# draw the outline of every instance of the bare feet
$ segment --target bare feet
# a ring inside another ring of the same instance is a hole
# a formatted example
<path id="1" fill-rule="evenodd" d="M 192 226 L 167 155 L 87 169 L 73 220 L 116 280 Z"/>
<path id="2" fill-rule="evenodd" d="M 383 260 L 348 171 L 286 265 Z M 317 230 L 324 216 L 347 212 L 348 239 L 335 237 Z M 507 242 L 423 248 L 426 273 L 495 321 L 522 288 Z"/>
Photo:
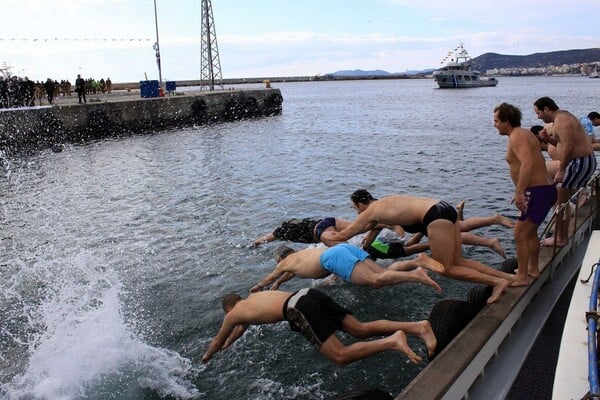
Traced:
<path id="1" fill-rule="evenodd" d="M 535 267 L 528 267 L 528 276 L 533 278 L 535 279 L 539 278 L 541 274 L 537 266 L 533 266 Z"/>
<path id="2" fill-rule="evenodd" d="M 579 196 L 578 199 L 577 206 L 579 207 L 583 206 L 590 196 L 589 189 L 585 189 L 581 191 Z"/>
<path id="3" fill-rule="evenodd" d="M 492 244 L 491 249 L 495 251 L 502 257 L 505 259 L 506 259 L 505 251 L 504 250 L 500 244 L 500 242 L 498 238 L 494 238 L 496 239 L 492 239 Z"/>
<path id="4" fill-rule="evenodd" d="M 496 214 L 494 217 L 494 223 L 509 228 L 514 228 L 515 224 L 514 220 L 511 219 L 500 214 Z"/>
<path id="5" fill-rule="evenodd" d="M 460 221 L 464 220 L 463 210 L 464 208 L 465 202 L 466 201 L 462 200 L 456 205 L 455 209 L 456 208 L 458 215 L 459 222 Z"/>
<path id="6" fill-rule="evenodd" d="M 497 301 L 502 293 L 510 284 L 510 282 L 506 280 L 502 279 L 500 279 L 500 280 L 494 287 L 491 296 L 487 299 L 487 304 L 491 304 Z"/>
<path id="7" fill-rule="evenodd" d="M 436 272 L 442 274 L 445 272 L 445 267 L 439 262 L 430 257 L 424 253 L 420 253 L 417 257 L 417 260 L 421 266 L 434 272 Z"/>
<path id="8" fill-rule="evenodd" d="M 416 354 L 408 344 L 406 336 L 403 331 L 396 331 L 392 336 L 391 334 L 390 339 L 394 341 L 394 349 L 403 353 L 407 356 L 412 363 L 418 363 L 422 361 L 421 357 Z"/>
<path id="9" fill-rule="evenodd" d="M 442 289 L 437 282 L 434 281 L 427 273 L 423 268 L 419 267 L 410 272 L 414 280 L 413 281 L 421 283 L 427 285 L 431 286 L 438 292 L 442 292 Z"/>
<path id="10" fill-rule="evenodd" d="M 412 259 L 410 260 L 396 261 L 388 266 L 387 269 L 399 271 L 410 271 L 420 267 L 420 263 L 416 259 Z"/>
<path id="11" fill-rule="evenodd" d="M 522 277 L 518 275 L 516 277 L 510 284 L 511 287 L 526 286 L 530 285 L 531 284 L 533 279 L 532 278 L 528 276 Z"/>
<path id="12" fill-rule="evenodd" d="M 555 238 L 554 236 L 542 239 L 540 243 L 542 246 L 555 247 L 553 246 L 560 247 L 564 246 L 568 243 L 564 240 L 559 240 L 557 239 L 555 243 Z"/>
<path id="13" fill-rule="evenodd" d="M 433 356 L 435 349 L 437 345 L 437 340 L 431 326 L 430 322 L 428 320 L 424 320 L 419 322 L 420 328 L 418 334 L 425 344 L 427 349 L 428 356 L 431 357 Z"/>

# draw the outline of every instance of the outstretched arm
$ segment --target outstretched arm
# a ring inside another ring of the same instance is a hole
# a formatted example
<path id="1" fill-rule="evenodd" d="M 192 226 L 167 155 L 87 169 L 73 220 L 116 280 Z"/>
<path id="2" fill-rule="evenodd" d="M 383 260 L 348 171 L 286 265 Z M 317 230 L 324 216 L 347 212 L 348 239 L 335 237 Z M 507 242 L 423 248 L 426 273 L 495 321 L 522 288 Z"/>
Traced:
<path id="1" fill-rule="evenodd" d="M 245 324 L 240 324 L 236 325 L 231 333 L 228 337 L 223 346 L 222 349 L 226 349 L 227 348 L 240 337 L 241 337 L 244 332 L 245 332 L 249 325 Z"/>
<path id="2" fill-rule="evenodd" d="M 279 278 L 271 287 L 270 290 L 277 290 L 280 286 L 283 283 L 295 277 L 295 274 L 291 272 L 284 272 Z"/>
<path id="3" fill-rule="evenodd" d="M 270 233 L 256 239 L 252 244 L 252 247 L 255 247 L 265 243 L 271 242 L 277 240 L 277 238 L 272 234 L 274 233 Z"/>
<path id="4" fill-rule="evenodd" d="M 225 344 L 229 345 L 239 337 L 239 335 L 229 341 L 229 338 L 233 331 L 236 326 L 232 321 L 233 320 L 226 315 L 224 319 L 223 324 L 221 328 L 209 346 L 206 352 L 202 358 L 202 362 L 204 363 L 210 360 L 215 353 L 225 348 Z"/>
<path id="5" fill-rule="evenodd" d="M 279 263 L 272 273 L 269 274 L 261 280 L 258 284 L 251 288 L 251 293 L 262 291 L 266 287 L 276 281 L 280 276 L 286 272 L 284 268 L 282 263 Z M 285 280 L 288 280 L 295 275 L 291 274 L 293 275 Z"/>
<path id="6" fill-rule="evenodd" d="M 368 210 L 360 214 L 354 222 L 349 226 L 340 231 L 336 232 L 332 232 L 331 236 L 331 240 L 340 241 L 346 241 L 352 237 L 378 227 L 377 221 L 370 221 L 366 215 Z"/>
<path id="7" fill-rule="evenodd" d="M 381 229 L 371 229 L 366 235 L 363 240 L 362 245 L 364 247 L 368 247 L 375 240 L 377 236 L 381 231 Z"/>

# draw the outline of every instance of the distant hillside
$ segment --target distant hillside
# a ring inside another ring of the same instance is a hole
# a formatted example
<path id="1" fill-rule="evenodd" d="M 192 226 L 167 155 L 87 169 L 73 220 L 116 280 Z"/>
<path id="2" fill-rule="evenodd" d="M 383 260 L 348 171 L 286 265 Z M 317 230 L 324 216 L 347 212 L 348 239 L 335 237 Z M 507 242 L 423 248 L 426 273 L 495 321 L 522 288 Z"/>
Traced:
<path id="1" fill-rule="evenodd" d="M 343 70 L 339 71 L 329 74 L 329 75 L 341 77 L 344 76 L 352 76 L 356 77 L 363 76 L 382 76 L 389 75 L 390 73 L 386 71 L 380 70 L 376 70 L 366 71 L 358 69 L 354 69 L 356 70 Z"/>
<path id="2" fill-rule="evenodd" d="M 527 68 L 546 67 L 551 65 L 558 66 L 565 64 L 574 64 L 600 62 L 600 48 L 592 48 L 590 49 L 579 49 L 530 54 L 521 56 L 517 55 L 505 55 L 494 53 L 486 53 L 472 59 L 472 64 L 474 69 L 482 71 L 497 68 Z"/>
<path id="3" fill-rule="evenodd" d="M 496 68 L 527 68 L 546 67 L 551 65 L 558 66 L 565 64 L 575 64 L 600 62 L 600 48 L 592 48 L 588 49 L 579 49 L 530 54 L 531 55 L 506 55 L 495 53 L 486 53 L 472 59 L 472 64 L 475 70 L 484 71 Z M 400 74 L 405 75 L 429 74 L 435 69 L 427 69 L 420 71 L 408 71 L 400 73 L 398 72 L 391 73 L 383 70 L 377 70 L 365 71 L 357 69 L 355 70 L 344 70 L 335 72 L 327 75 L 334 77 L 353 77 L 382 76 L 396 75 Z"/>

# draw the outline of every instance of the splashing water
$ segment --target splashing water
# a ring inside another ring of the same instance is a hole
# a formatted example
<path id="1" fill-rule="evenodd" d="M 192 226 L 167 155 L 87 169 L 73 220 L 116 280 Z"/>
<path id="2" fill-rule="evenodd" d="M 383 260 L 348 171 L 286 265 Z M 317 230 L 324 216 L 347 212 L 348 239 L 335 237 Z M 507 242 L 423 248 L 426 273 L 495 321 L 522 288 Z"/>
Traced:
<path id="1" fill-rule="evenodd" d="M 4 362 L 18 358 L 11 354 L 24 347 L 28 356 L 27 365 L 18 367 L 9 382 L 0 384 L 0 396 L 6 396 L 10 399 L 35 399 L 124 398 L 142 398 L 144 390 L 156 391 L 159 395 L 185 399 L 197 396 L 197 390 L 190 381 L 194 373 L 189 360 L 170 350 L 151 346 L 138 339 L 124 320 L 119 299 L 122 285 L 115 272 L 101 266 L 99 260 L 90 254 L 78 254 L 67 260 L 38 261 L 30 268 L 23 262 L 13 262 L 11 278 L 3 281 L 0 308 L 0 317 L 2 322 L 0 359 Z"/>

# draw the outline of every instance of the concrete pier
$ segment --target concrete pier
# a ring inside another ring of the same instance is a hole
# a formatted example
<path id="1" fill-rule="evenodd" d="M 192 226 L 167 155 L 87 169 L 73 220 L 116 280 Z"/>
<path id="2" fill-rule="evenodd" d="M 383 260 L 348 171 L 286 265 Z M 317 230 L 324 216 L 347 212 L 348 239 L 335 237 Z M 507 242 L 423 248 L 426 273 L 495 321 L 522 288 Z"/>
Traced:
<path id="1" fill-rule="evenodd" d="M 136 134 L 180 126 L 198 125 L 249 118 L 254 118 L 281 114 L 283 98 L 279 89 L 261 88 L 253 89 L 204 92 L 192 92 L 157 98 L 140 98 L 139 92 L 117 94 L 101 98 L 94 95 L 89 96 L 87 104 L 78 104 L 76 95 L 69 98 L 57 98 L 54 105 L 25 108 L 0 110 L 0 150 L 8 155 L 49 148 L 64 143 L 80 143 L 85 141 L 126 134 Z"/>

